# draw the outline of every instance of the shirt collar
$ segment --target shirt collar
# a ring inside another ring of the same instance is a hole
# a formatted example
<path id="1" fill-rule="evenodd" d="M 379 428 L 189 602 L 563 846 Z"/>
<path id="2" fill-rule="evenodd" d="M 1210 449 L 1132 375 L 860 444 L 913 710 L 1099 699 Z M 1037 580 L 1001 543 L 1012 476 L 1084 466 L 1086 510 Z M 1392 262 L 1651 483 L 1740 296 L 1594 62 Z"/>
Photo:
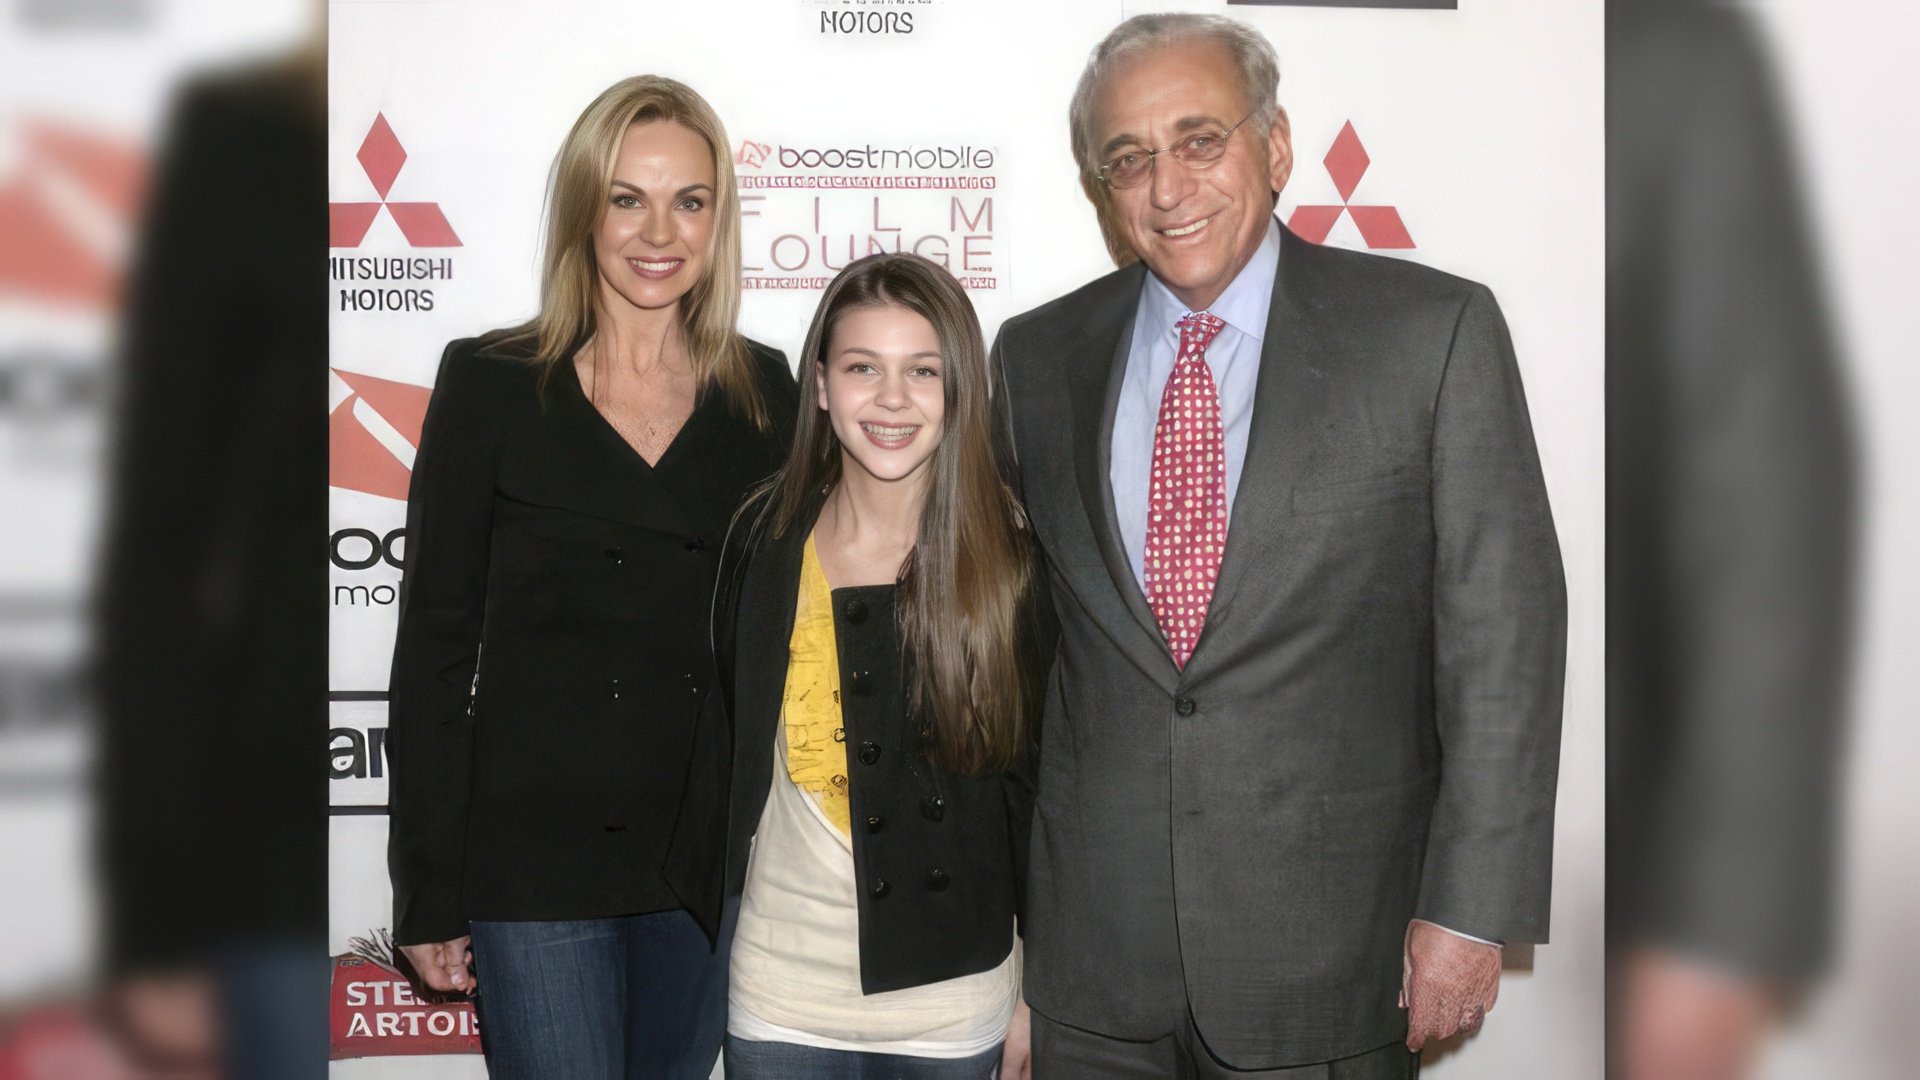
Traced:
<path id="1" fill-rule="evenodd" d="M 1265 236 L 1251 259 L 1239 272 L 1208 311 L 1256 342 L 1263 342 L 1279 262 L 1280 240 L 1277 219 L 1270 218 Z M 1157 276 L 1149 270 L 1143 287 L 1142 310 L 1147 326 L 1160 327 L 1162 333 L 1173 333 L 1176 325 L 1189 311 Z"/>

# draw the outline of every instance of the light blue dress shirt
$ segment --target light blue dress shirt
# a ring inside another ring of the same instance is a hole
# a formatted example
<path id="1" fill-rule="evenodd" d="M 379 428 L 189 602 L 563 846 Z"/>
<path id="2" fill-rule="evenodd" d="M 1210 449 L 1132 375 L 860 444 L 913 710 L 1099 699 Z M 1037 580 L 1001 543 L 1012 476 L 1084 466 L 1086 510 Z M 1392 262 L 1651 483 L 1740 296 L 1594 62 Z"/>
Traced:
<path id="1" fill-rule="evenodd" d="M 1153 273 L 1148 272 L 1142 286 L 1112 431 L 1110 477 L 1118 529 L 1136 581 L 1145 593 L 1144 566 L 1149 491 L 1155 431 L 1164 389 L 1173 370 L 1179 338 L 1178 323 L 1189 311 Z M 1219 395 L 1226 459 L 1226 491 L 1231 529 L 1233 503 L 1244 467 L 1264 337 L 1281 250 L 1278 223 L 1272 219 L 1259 249 L 1207 311 L 1227 323 L 1204 353 Z"/>

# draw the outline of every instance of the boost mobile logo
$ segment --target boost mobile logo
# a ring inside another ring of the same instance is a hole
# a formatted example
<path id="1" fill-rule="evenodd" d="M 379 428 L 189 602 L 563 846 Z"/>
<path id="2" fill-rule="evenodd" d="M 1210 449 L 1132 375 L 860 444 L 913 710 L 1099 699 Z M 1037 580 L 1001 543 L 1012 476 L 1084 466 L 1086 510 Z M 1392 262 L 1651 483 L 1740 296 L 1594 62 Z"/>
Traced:
<path id="1" fill-rule="evenodd" d="M 735 156 L 736 164 L 755 169 L 761 168 L 773 150 L 772 145 L 748 139 L 741 142 L 740 147 Z"/>
<path id="2" fill-rule="evenodd" d="M 77 310 L 105 312 L 112 307 L 145 182 L 147 161 L 138 147 L 99 134 L 49 122 L 25 119 L 0 123 L 0 141 L 13 144 L 0 173 L 0 294 Z"/>
<path id="3" fill-rule="evenodd" d="M 329 485 L 398 500 L 407 498 L 412 467 L 431 391 L 427 388 L 333 368 L 333 373 L 353 391 L 334 408 L 329 418 Z"/>
<path id="4" fill-rule="evenodd" d="M 382 113 L 377 115 L 356 156 L 379 197 L 379 202 L 329 203 L 330 246 L 334 248 L 359 247 L 382 207 L 386 208 L 411 246 L 417 248 L 458 247 L 462 244 L 436 202 L 388 202 L 387 197 L 408 156 Z"/>

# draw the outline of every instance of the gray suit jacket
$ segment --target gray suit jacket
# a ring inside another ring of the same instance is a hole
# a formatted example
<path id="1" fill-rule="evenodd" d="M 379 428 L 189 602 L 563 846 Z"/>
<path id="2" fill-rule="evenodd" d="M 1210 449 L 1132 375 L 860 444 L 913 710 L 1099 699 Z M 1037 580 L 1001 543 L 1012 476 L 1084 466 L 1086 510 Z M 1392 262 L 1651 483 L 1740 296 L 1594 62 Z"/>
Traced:
<path id="1" fill-rule="evenodd" d="M 1245 467 L 1208 623 L 1185 672 L 1176 670 L 1119 542 L 1107 478 L 1112 415 L 1144 268 L 1129 266 L 1005 324 L 995 346 L 1013 422 L 1024 497 L 1046 555 L 1062 636 L 1046 694 L 1026 926 L 1028 1000 L 1053 1019 L 1113 1036 L 1149 1039 L 1175 1030 L 1188 1008 L 1211 1050 L 1235 1067 L 1264 1068 L 1328 1060 L 1403 1038 L 1406 1020 L 1397 1005 L 1404 928 L 1416 916 L 1471 935 L 1514 942 L 1545 941 L 1564 664 L 1565 594 L 1558 547 L 1509 334 L 1486 288 L 1416 264 L 1312 245 L 1284 232 Z"/>

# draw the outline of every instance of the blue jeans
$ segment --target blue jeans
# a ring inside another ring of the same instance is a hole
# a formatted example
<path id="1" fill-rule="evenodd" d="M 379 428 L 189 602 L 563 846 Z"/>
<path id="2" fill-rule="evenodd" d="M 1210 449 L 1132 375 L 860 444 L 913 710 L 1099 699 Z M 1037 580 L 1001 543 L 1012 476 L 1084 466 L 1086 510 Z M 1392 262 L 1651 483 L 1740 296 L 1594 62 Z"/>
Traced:
<path id="1" fill-rule="evenodd" d="M 328 987 L 324 941 L 292 940 L 237 941 L 217 955 L 224 1050 L 224 1076 L 231 1080 L 324 1080 L 327 1073 L 327 1032 L 324 1020 Z"/>
<path id="2" fill-rule="evenodd" d="M 943 1059 L 834 1050 L 779 1042 L 764 1042 L 727 1037 L 725 1041 L 725 1080 L 996 1080 L 1003 1049 L 999 1046 L 969 1058 Z"/>
<path id="3" fill-rule="evenodd" d="M 489 1073 L 493 1080 L 707 1080 L 724 1036 L 727 993 L 727 946 L 735 912 L 730 905 L 719 949 L 710 949 L 706 936 L 686 911 L 587 920 L 470 923 L 478 994 L 476 1006 Z"/>

